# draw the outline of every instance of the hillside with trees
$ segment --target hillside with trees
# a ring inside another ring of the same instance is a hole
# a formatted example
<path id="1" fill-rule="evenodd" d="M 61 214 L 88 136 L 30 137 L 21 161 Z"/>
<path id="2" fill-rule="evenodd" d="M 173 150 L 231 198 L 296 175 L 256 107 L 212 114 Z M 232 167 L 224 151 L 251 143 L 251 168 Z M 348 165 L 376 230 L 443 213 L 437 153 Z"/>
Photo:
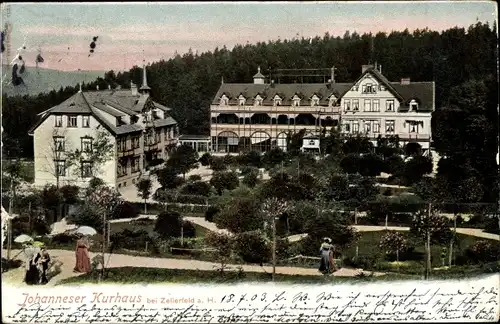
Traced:
<path id="1" fill-rule="evenodd" d="M 333 37 L 327 33 L 322 37 L 263 42 L 255 44 L 239 45 L 230 50 L 225 47 L 202 53 L 189 52 L 166 61 L 155 62 L 148 67 L 148 81 L 155 101 L 172 108 L 172 115 L 178 122 L 182 133 L 187 134 L 207 133 L 209 129 L 209 106 L 223 78 L 228 83 L 250 82 L 259 65 L 266 74 L 274 69 L 287 68 L 337 68 L 336 82 L 353 82 L 359 75 L 363 64 L 378 62 L 382 67 L 383 73 L 390 81 L 397 81 L 404 77 L 410 77 L 412 82 L 436 81 L 436 109 L 432 124 L 435 150 L 444 157 L 439 166 L 437 181 L 441 188 L 449 188 L 441 199 L 452 201 L 460 200 L 495 201 L 498 194 L 495 157 L 498 145 L 498 122 L 497 43 L 496 26 L 480 23 L 466 28 L 454 28 L 439 32 L 426 29 L 413 31 L 395 31 L 390 33 L 362 34 L 346 32 L 343 37 Z M 10 157 L 33 157 L 32 139 L 26 134 L 37 119 L 37 114 L 63 101 L 76 92 L 78 87 L 67 87 L 60 90 L 34 96 L 2 96 L 4 153 Z M 142 77 L 141 67 L 135 67 L 124 73 L 107 72 L 104 77 L 82 87 L 85 89 L 116 87 L 129 88 L 131 81 L 140 85 Z M 472 188 L 475 194 L 468 194 Z"/>

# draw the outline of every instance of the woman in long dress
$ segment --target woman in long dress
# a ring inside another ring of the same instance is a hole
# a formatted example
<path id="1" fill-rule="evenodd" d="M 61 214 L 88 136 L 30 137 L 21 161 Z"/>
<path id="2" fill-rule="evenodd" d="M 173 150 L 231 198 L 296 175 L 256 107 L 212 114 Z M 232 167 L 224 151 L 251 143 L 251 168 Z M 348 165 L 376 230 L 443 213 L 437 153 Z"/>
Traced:
<path id="1" fill-rule="evenodd" d="M 324 238 L 324 242 L 321 244 L 320 249 L 321 259 L 319 271 L 326 275 L 331 273 L 331 268 L 332 270 L 331 263 L 332 265 L 331 258 L 332 258 L 331 251 L 332 250 L 331 239 L 327 238 Z"/>
<path id="2" fill-rule="evenodd" d="M 30 242 L 24 245 L 24 253 L 26 258 L 25 265 L 25 271 L 26 269 L 24 280 L 25 284 L 32 285 L 38 283 L 39 279 L 39 274 L 37 266 L 37 261 L 38 251 L 36 247 Z"/>
<path id="3" fill-rule="evenodd" d="M 91 263 L 89 254 L 88 250 L 89 246 L 88 240 L 84 237 L 78 240 L 76 246 L 76 253 L 75 251 L 76 259 L 76 264 L 73 271 L 78 272 L 85 273 L 90 272 L 91 268 Z"/>

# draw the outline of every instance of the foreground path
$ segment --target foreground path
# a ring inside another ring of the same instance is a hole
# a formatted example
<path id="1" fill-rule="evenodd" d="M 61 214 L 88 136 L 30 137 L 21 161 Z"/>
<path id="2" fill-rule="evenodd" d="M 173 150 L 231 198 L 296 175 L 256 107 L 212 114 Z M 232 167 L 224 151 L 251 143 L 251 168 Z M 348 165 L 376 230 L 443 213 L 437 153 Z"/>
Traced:
<path id="1" fill-rule="evenodd" d="M 126 267 L 144 267 L 174 269 L 185 269 L 205 271 L 210 271 L 220 267 L 217 263 L 195 260 L 174 259 L 133 256 L 121 254 L 106 254 L 105 259 L 107 263 L 107 268 Z M 53 286 L 62 279 L 81 275 L 72 271 L 75 261 L 75 256 L 74 251 L 64 250 L 50 250 L 51 256 L 56 265 L 49 270 L 49 274 L 52 278 L 47 286 Z M 315 268 L 287 267 L 276 267 L 276 273 L 288 275 L 306 275 L 321 276 L 322 274 Z M 14 269 L 2 274 L 2 281 L 16 284 L 23 285 L 24 267 Z M 363 272 L 368 276 L 372 272 L 355 269 L 342 268 L 333 274 L 333 276 L 346 277 L 353 277 Z M 245 272 L 263 272 L 272 273 L 272 267 L 268 266 L 263 267 L 252 265 L 241 265 L 241 266 Z M 240 265 L 227 265 L 229 271 L 237 271 Z M 12 250 L 11 255 L 14 256 L 21 252 L 19 250 Z M 375 272 L 374 276 L 380 276 L 386 274 Z M 6 254 L 6 250 L 2 250 L 2 257 Z M 91 252 L 91 258 L 96 255 Z"/>

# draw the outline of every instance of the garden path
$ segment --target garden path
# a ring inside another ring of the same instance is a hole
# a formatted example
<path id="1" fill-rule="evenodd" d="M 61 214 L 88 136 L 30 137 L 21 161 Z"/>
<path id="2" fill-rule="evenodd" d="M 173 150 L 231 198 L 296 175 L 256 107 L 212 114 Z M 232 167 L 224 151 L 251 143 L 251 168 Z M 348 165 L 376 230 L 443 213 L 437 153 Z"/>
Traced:
<path id="1" fill-rule="evenodd" d="M 195 260 L 191 260 L 164 258 L 144 257 L 119 254 L 106 254 L 105 258 L 108 268 L 125 267 L 144 267 L 174 269 L 185 269 L 205 271 L 211 271 L 219 267 L 218 263 Z M 75 256 L 74 251 L 68 250 L 50 250 L 51 257 L 55 262 L 55 267 L 59 269 L 58 273 L 52 278 L 47 286 L 53 286 L 63 279 L 80 275 L 72 271 L 75 261 Z M 309 275 L 318 276 L 323 275 L 315 268 L 291 267 L 276 267 L 276 273 L 288 275 Z M 2 273 L 2 281 L 11 284 L 23 286 L 24 266 Z M 342 268 L 333 274 L 333 276 L 342 277 L 353 277 L 362 273 L 369 276 L 372 272 L 356 269 Z M 268 266 L 261 267 L 256 265 L 241 265 L 244 272 L 263 272 L 272 273 L 272 267 Z M 228 265 L 228 271 L 237 271 L 240 265 Z M 12 250 L 11 255 L 17 255 L 21 250 Z M 373 275 L 378 277 L 386 273 L 374 272 Z M 2 249 L 2 257 L 7 252 Z"/>

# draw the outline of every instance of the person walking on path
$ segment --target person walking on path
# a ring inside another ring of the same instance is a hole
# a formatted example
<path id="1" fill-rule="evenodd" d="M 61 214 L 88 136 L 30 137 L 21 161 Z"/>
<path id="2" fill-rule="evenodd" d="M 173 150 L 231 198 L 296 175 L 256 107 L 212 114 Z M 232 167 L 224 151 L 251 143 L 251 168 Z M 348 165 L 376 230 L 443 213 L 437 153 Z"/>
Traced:
<path id="1" fill-rule="evenodd" d="M 41 270 L 41 279 L 40 283 L 42 284 L 46 284 L 48 283 L 47 274 L 48 266 L 51 259 L 50 260 L 50 256 L 45 246 L 42 246 L 40 254 L 41 254 L 41 258 L 40 261 L 42 269 Z"/>
<path id="2" fill-rule="evenodd" d="M 78 240 L 77 241 L 75 254 L 76 258 L 76 263 L 74 268 L 74 272 L 86 273 L 90 272 L 91 268 L 91 263 L 89 253 L 88 251 L 89 247 L 89 243 L 86 237 L 83 237 Z"/>
<path id="3" fill-rule="evenodd" d="M 321 259 L 320 264 L 319 271 L 326 275 L 331 273 L 332 265 L 332 250 L 331 239 L 329 238 L 324 238 L 324 242 L 321 245 L 319 251 L 321 255 Z"/>

